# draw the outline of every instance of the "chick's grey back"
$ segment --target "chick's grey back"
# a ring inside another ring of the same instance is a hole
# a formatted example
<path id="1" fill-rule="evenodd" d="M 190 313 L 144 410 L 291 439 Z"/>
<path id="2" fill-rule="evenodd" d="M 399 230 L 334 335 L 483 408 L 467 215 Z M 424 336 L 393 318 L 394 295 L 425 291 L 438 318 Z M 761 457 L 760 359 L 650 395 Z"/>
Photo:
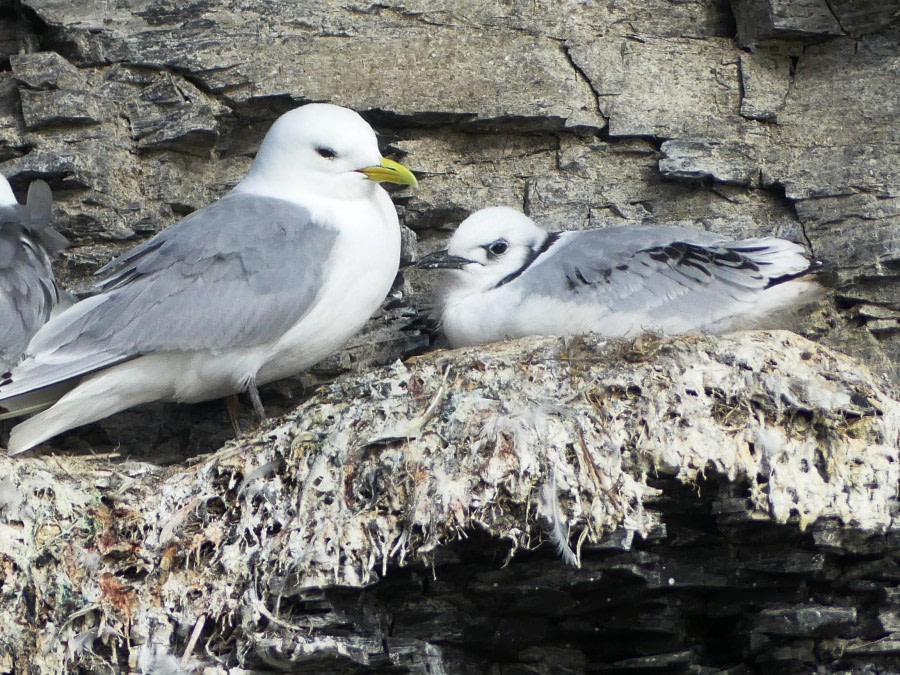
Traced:
<path id="1" fill-rule="evenodd" d="M 590 307 L 595 315 L 626 315 L 638 318 L 643 328 L 675 332 L 699 328 L 730 315 L 748 310 L 767 288 L 804 273 L 810 265 L 801 246 L 781 239 L 769 238 L 730 241 L 711 233 L 677 227 L 619 227 L 561 234 L 557 243 L 519 278 L 523 297 L 543 296 Z"/>

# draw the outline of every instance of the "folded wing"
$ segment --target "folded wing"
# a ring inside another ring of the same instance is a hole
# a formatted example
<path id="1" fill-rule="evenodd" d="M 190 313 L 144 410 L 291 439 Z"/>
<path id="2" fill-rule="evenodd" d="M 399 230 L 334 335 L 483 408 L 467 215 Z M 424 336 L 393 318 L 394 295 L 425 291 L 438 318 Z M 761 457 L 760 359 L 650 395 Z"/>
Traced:
<path id="1" fill-rule="evenodd" d="M 535 265 L 527 279 L 528 293 L 563 298 L 575 303 L 591 305 L 600 315 L 625 316 L 641 324 L 635 328 L 676 332 L 703 327 L 729 316 L 748 311 L 758 303 L 766 290 L 810 271 L 810 263 L 801 246 L 781 239 L 769 238 L 727 241 L 708 233 L 672 227 L 629 227 L 564 234 L 542 262 Z"/>
<path id="2" fill-rule="evenodd" d="M 0 207 L 0 318 L 0 373 L 18 360 L 33 334 L 50 318 L 52 310 L 60 301 L 62 294 L 53 274 L 49 259 L 68 244 L 64 237 L 49 227 L 52 199 L 49 187 L 42 181 L 33 181 L 29 189 L 27 205 L 12 204 Z"/>
<path id="3" fill-rule="evenodd" d="M 98 283 L 99 294 L 80 302 L 55 317 L 39 331 L 29 345 L 27 357 L 5 385 L 0 385 L 0 402 L 43 387 L 47 387 L 144 354 L 169 351 L 224 350 L 259 345 L 277 339 L 311 307 L 323 282 L 324 266 L 337 236 L 337 230 L 314 222 L 307 210 L 290 202 L 248 194 L 234 193 L 191 215 L 107 265 L 99 273 L 108 275 Z"/>

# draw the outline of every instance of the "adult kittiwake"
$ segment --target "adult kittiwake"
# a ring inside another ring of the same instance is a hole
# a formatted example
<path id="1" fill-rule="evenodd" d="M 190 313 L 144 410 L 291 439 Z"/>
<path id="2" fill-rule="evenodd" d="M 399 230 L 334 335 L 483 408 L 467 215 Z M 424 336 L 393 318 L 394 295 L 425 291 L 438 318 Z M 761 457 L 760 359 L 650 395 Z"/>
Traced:
<path id="1" fill-rule="evenodd" d="M 356 112 L 333 105 L 311 103 L 280 116 L 269 130 L 246 177 L 222 199 L 199 210 L 103 267 L 97 295 L 79 302 L 44 325 L 28 345 L 26 358 L 0 386 L 0 418 L 51 407 L 12 428 L 8 453 L 20 453 L 61 432 L 136 405 L 157 400 L 191 403 L 247 391 L 259 416 L 263 414 L 256 386 L 302 371 L 338 349 L 377 310 L 390 289 L 399 267 L 400 231 L 396 209 L 378 181 L 417 185 L 413 174 L 400 164 L 381 157 L 373 130 Z"/>
<path id="2" fill-rule="evenodd" d="M 6 178 L 0 173 L 0 373 L 6 373 L 22 356 L 31 337 L 50 317 L 55 308 L 68 301 L 68 296 L 58 285 L 51 267 L 51 258 L 68 244 L 67 240 L 49 226 L 53 199 L 49 187 L 44 181 L 34 180 L 29 187 L 26 205 L 18 203 Z"/>
<path id="3" fill-rule="evenodd" d="M 732 241 L 716 234 L 679 227 L 649 226 L 621 226 L 572 232 L 546 232 L 525 215 L 511 208 L 497 207 L 480 210 L 465 220 L 451 237 L 448 248 L 423 257 L 417 264 L 421 268 L 454 270 L 456 284 L 444 297 L 441 318 L 445 333 L 454 346 L 472 345 L 527 335 L 563 335 L 592 332 L 611 337 L 631 337 L 645 331 L 674 334 L 695 330 L 719 331 L 752 325 L 763 317 L 812 295 L 820 286 L 808 275 L 818 267 L 805 256 L 802 246 L 778 238 L 763 238 Z"/>

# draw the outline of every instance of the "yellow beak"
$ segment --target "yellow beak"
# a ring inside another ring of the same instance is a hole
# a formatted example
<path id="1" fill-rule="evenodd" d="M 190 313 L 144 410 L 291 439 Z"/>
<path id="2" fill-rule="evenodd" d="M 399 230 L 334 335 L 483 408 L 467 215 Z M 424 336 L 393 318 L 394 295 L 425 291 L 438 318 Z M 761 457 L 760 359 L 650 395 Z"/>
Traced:
<path id="1" fill-rule="evenodd" d="M 401 164 L 386 158 L 382 158 L 379 165 L 367 167 L 359 170 L 370 179 L 379 182 L 388 182 L 417 187 L 417 180 L 410 170 Z"/>

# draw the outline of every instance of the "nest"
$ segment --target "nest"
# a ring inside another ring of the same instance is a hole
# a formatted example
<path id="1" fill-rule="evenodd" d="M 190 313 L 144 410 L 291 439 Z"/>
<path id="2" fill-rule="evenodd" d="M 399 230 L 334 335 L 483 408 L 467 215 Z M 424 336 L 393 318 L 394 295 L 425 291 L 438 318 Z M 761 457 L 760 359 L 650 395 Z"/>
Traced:
<path id="1" fill-rule="evenodd" d="M 661 525 L 646 503 L 659 495 L 651 480 L 660 473 L 690 485 L 711 472 L 747 486 L 746 512 L 751 518 L 806 527 L 820 519 L 833 519 L 854 530 L 881 531 L 890 526 L 896 489 L 900 405 L 883 392 L 871 375 L 850 359 L 787 332 L 750 332 L 721 337 L 643 338 L 630 342 L 581 339 L 533 338 L 486 347 L 436 353 L 331 383 L 288 415 L 210 454 L 167 469 L 145 463 L 61 456 L 0 459 L 0 557 L 4 616 L 0 624 L 0 668 L 36 663 L 62 670 L 112 668 L 189 670 L 210 664 L 237 665 L 249 654 L 275 653 L 298 662 L 320 652 L 367 650 L 352 637 L 317 636 L 317 614 L 284 609 L 314 605 L 320 588 L 369 588 L 403 565 L 427 566 L 440 575 L 440 554 L 478 530 L 506 545 L 509 557 L 550 539 L 565 563 L 579 564 L 582 546 L 616 533 L 626 541 L 647 536 Z"/>

